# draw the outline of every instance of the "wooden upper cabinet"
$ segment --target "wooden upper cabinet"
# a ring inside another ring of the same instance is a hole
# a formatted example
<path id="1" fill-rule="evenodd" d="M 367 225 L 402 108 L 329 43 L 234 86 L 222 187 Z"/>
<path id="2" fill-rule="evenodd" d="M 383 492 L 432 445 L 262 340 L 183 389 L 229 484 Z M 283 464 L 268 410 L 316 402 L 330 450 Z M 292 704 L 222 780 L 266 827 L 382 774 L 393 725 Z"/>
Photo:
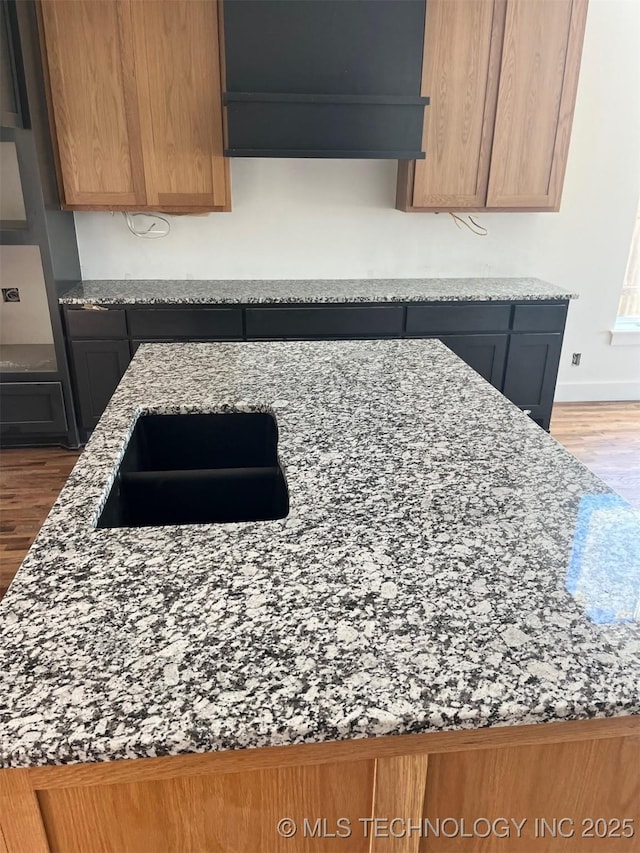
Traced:
<path id="1" fill-rule="evenodd" d="M 224 206 L 226 199 L 226 167 L 222 155 L 223 141 L 218 31 L 217 4 L 208 0 L 132 0 L 136 62 L 146 72 L 137 74 L 148 203 L 154 205 L 210 207 Z"/>
<path id="2" fill-rule="evenodd" d="M 491 151 L 494 111 L 485 111 L 485 103 L 494 100 L 497 87 L 497 65 L 499 60 L 494 39 L 492 48 L 492 30 L 501 10 L 499 3 L 474 0 L 428 0 L 426 15 L 422 94 L 431 96 L 431 104 L 425 111 L 423 147 L 427 154 L 426 160 L 416 161 L 412 204 L 418 207 L 481 206 L 485 201 Z"/>
<path id="3" fill-rule="evenodd" d="M 99 204 L 127 207 L 145 204 L 139 125 L 133 78 L 130 11 L 128 5 L 110 0 L 48 0 L 42 4 L 42 19 L 46 39 L 51 101 L 62 183 L 61 194 L 68 206 Z"/>
<path id="4" fill-rule="evenodd" d="M 405 210 L 557 210 L 560 203 L 570 137 L 588 0 L 427 0 L 422 93 L 432 99 L 425 112 L 424 141 L 426 160 L 399 165 L 398 208 Z"/>
<path id="5" fill-rule="evenodd" d="M 48 79 L 49 99 L 63 207 L 75 209 L 126 209 L 182 212 L 229 209 L 228 161 L 224 160 L 217 1 L 212 0 L 40 0 L 43 48 Z"/>
<path id="6" fill-rule="evenodd" d="M 487 200 L 487 207 L 520 207 L 557 209 L 560 203 L 574 109 L 587 3 L 580 0 L 510 0 L 507 6 L 494 137 Z"/>

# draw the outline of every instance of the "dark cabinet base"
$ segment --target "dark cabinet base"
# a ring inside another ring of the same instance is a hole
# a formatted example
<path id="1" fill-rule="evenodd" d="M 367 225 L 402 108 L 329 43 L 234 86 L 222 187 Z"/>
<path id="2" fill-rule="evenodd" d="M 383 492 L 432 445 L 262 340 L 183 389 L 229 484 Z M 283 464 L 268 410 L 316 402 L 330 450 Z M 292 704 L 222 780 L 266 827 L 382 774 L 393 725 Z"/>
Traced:
<path id="1" fill-rule="evenodd" d="M 82 430 L 89 430 L 94 428 L 130 362 L 129 340 L 115 340 L 101 341 L 91 340 L 89 341 L 72 341 L 70 347 L 73 374 L 76 396 L 76 402 L 79 414 L 79 425 Z"/>
<path id="2" fill-rule="evenodd" d="M 548 430 L 562 344 L 562 333 L 551 334 L 531 334 L 511 335 L 508 359 L 503 389 L 505 396 L 521 408 L 527 411 L 533 419 Z"/>
<path id="3" fill-rule="evenodd" d="M 438 339 L 548 431 L 568 305 L 568 301 L 511 303 L 477 302 L 437 303 L 313 304 L 207 307 L 123 306 L 99 312 L 73 308 L 64 309 L 74 376 L 80 427 L 87 434 L 96 424 L 137 347 L 144 342 L 199 340 L 311 340 L 421 337 Z"/>
<path id="4" fill-rule="evenodd" d="M 13 382 L 0 384 L 0 409 L 1 413 L 0 432 L 4 444 L 8 446 L 13 443 L 28 444 L 30 438 L 50 437 L 54 441 L 57 437 L 64 441 L 67 431 L 67 421 L 61 382 Z"/>
<path id="5" fill-rule="evenodd" d="M 505 334 L 499 335 L 479 335 L 475 335 L 438 336 L 440 340 L 450 349 L 485 379 L 498 389 L 502 388 L 509 336 Z"/>

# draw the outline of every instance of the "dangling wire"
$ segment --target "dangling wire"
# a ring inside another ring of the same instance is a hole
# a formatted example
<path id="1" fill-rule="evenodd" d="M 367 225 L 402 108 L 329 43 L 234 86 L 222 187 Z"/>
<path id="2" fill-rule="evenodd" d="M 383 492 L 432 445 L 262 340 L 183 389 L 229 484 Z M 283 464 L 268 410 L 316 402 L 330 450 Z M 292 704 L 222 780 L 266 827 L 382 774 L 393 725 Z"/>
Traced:
<path id="1" fill-rule="evenodd" d="M 171 227 L 169 220 L 158 214 L 136 213 L 132 214 L 127 211 L 123 211 L 123 215 L 129 229 L 134 236 L 149 239 L 158 239 L 166 236 L 170 233 Z M 140 230 L 135 226 L 134 217 L 143 216 L 148 218 L 153 217 L 154 221 L 144 230 Z M 159 221 L 163 222 L 166 226 L 166 230 L 155 230 Z"/>
<path id="2" fill-rule="evenodd" d="M 463 225 L 474 234 L 478 236 L 485 236 L 488 234 L 488 230 L 483 226 L 476 222 L 472 216 L 468 215 L 469 222 L 450 211 L 450 214 L 459 230 Z"/>

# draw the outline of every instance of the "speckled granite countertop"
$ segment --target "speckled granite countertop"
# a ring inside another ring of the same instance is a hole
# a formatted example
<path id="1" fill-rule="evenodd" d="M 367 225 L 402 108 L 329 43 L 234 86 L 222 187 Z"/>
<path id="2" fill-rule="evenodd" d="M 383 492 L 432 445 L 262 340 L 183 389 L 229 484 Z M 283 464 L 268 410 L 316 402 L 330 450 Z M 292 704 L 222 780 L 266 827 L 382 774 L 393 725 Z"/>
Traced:
<path id="1" fill-rule="evenodd" d="M 535 278 L 438 278 L 430 279 L 312 280 L 88 280 L 67 291 L 59 300 L 62 304 L 207 304 L 318 303 L 373 302 L 563 300 L 576 298 L 575 294 Z"/>
<path id="2" fill-rule="evenodd" d="M 418 732 L 640 713 L 639 522 L 631 508 L 500 394 L 437 341 L 412 341 L 174 344 L 141 347 L 0 607 L 0 766 L 93 761 Z M 135 420 L 141 412 L 218 411 L 229 407 L 273 411 L 280 427 L 279 451 L 288 481 L 292 511 L 285 519 L 270 522 L 135 529 L 94 529 L 94 523 Z"/>

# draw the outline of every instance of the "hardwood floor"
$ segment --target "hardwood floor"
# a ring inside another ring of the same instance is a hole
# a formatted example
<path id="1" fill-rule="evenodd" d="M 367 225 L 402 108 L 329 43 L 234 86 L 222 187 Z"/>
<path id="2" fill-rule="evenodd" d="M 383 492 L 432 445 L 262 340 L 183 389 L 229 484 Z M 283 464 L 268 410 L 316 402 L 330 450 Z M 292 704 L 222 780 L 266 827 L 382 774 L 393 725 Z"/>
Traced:
<path id="1" fill-rule="evenodd" d="M 3 449 L 0 453 L 0 599 L 21 563 L 30 545 L 41 526 L 79 456 L 79 452 L 52 447 L 43 448 Z"/>
<path id="2" fill-rule="evenodd" d="M 3 450 L 0 456 L 0 598 L 5 591 L 77 459 L 80 453 L 59 448 Z M 640 509 L 640 402 L 621 403 L 557 404 L 554 408 L 550 432 L 556 439 L 631 503 Z"/>
<path id="3" fill-rule="evenodd" d="M 622 402 L 618 403 L 568 403 L 555 405 L 551 422 L 551 435 L 589 468 L 635 507 L 640 509 L 640 402 Z"/>

